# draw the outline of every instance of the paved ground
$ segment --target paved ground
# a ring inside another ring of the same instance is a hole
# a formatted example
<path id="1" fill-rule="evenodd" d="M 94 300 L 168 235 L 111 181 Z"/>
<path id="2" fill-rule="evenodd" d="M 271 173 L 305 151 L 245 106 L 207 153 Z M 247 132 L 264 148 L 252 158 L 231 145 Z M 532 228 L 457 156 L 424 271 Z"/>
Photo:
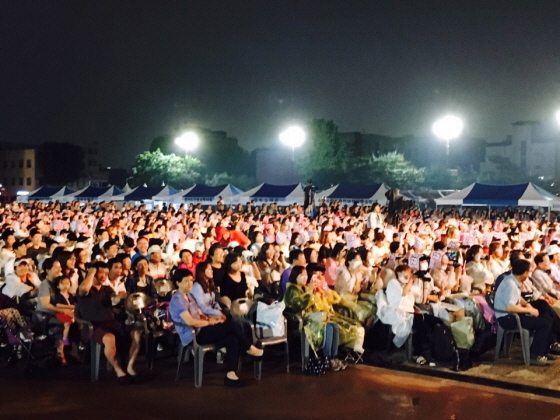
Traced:
<path id="1" fill-rule="evenodd" d="M 210 419 L 214 418 L 245 419 L 436 419 L 517 419 L 530 418 L 542 420 L 560 419 L 560 400 L 465 383 L 360 365 L 350 366 L 345 372 L 329 373 L 320 377 L 307 377 L 302 375 L 294 364 L 291 374 L 286 374 L 277 360 L 265 360 L 262 380 L 258 382 L 252 379 L 252 368 L 245 363 L 242 376 L 248 380 L 248 386 L 242 389 L 229 389 L 222 386 L 223 371 L 211 359 L 206 363 L 203 387 L 199 389 L 194 388 L 192 363 L 185 366 L 181 380 L 174 383 L 174 362 L 171 357 L 158 361 L 155 370 L 146 373 L 146 381 L 141 385 L 119 386 L 109 372 L 102 372 L 100 382 L 93 384 L 89 380 L 87 371 L 81 372 L 78 365 L 62 369 L 43 369 L 35 379 L 25 379 L 21 369 L 0 368 L 0 419 L 7 419 L 185 419 Z"/>

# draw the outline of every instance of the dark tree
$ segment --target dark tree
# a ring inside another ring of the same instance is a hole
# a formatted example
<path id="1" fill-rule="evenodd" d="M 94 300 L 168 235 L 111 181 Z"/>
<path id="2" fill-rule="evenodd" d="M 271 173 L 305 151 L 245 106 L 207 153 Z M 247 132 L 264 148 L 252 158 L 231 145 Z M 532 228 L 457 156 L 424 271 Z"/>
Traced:
<path id="1" fill-rule="evenodd" d="M 230 175 L 237 176 L 245 175 L 251 177 L 255 175 L 256 167 L 256 161 L 255 156 L 243 149 L 239 144 L 238 139 L 228 136 L 226 132 L 222 131 L 217 131 L 201 128 L 193 130 L 196 131 L 200 139 L 200 143 L 196 149 L 188 154 L 198 159 L 204 164 L 207 172 L 210 176 L 226 172 Z M 149 151 L 154 152 L 159 149 L 165 155 L 175 154 L 179 156 L 184 156 L 185 152 L 178 147 L 174 142 L 175 135 L 164 134 L 152 140 Z"/>
<path id="2" fill-rule="evenodd" d="M 54 185 L 58 186 L 70 183 L 83 177 L 85 169 L 84 158 L 84 151 L 82 147 L 73 144 L 52 142 L 46 142 L 37 147 L 37 164 L 40 172 L 43 185 Z"/>
<path id="3" fill-rule="evenodd" d="M 159 149 L 163 154 L 175 154 L 180 155 L 184 153 L 178 146 L 174 144 L 174 140 L 171 135 L 167 134 L 159 136 L 152 140 L 150 147 L 150 152 L 154 152 Z"/>
<path id="4" fill-rule="evenodd" d="M 350 146 L 343 141 L 340 136 L 337 125 L 332 120 L 318 119 L 313 119 L 308 127 L 308 138 L 301 150 L 296 158 L 296 162 L 299 174 L 304 180 L 313 179 L 316 184 L 321 187 L 327 187 L 339 182 L 347 177 L 350 168 L 349 165 L 352 161 L 352 156 L 353 152 Z"/>

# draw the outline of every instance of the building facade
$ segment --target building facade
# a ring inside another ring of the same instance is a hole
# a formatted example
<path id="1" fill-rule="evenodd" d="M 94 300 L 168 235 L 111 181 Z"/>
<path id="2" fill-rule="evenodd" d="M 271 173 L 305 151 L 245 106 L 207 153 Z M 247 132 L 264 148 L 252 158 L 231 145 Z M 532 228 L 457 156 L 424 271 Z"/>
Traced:
<path id="1" fill-rule="evenodd" d="M 511 163 L 519 168 L 530 176 L 548 180 L 556 178 L 559 174 L 559 165 L 560 161 L 559 156 L 560 149 L 557 141 L 544 135 L 540 122 L 536 121 L 519 121 L 512 124 L 513 129 L 511 134 L 502 142 L 492 143 L 487 144 L 486 151 L 489 161 L 495 156 L 507 157 Z"/>
<path id="2" fill-rule="evenodd" d="M 2 197 L 12 197 L 16 195 L 17 191 L 24 190 L 31 191 L 38 188 L 40 181 L 36 161 L 36 150 L 33 148 L 23 148 L 19 149 L 6 147 L 0 150 L 0 184 L 3 184 L 0 188 Z"/>

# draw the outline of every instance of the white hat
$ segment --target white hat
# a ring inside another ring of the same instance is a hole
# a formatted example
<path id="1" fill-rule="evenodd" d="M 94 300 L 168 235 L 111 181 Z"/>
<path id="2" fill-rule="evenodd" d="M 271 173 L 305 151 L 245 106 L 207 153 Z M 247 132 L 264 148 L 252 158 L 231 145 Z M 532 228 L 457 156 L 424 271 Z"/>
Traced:
<path id="1" fill-rule="evenodd" d="M 151 245 L 148 250 L 148 254 L 152 254 L 158 252 L 160 252 L 161 254 L 162 250 L 161 247 L 158 245 Z"/>
<path id="2" fill-rule="evenodd" d="M 205 248 L 203 242 L 201 241 L 197 241 L 194 246 L 195 251 L 204 251 Z"/>
<path id="3" fill-rule="evenodd" d="M 227 248 L 234 248 L 240 246 L 239 242 L 235 241 L 230 241 L 232 242 L 228 243 Z"/>
<path id="4" fill-rule="evenodd" d="M 245 259 L 249 258 L 254 256 L 254 253 L 252 251 L 248 250 L 244 250 L 242 253 L 242 257 Z"/>
<path id="5" fill-rule="evenodd" d="M 20 264 L 24 263 L 28 265 L 29 265 L 29 260 L 25 258 L 23 258 L 16 260 L 14 263 L 14 268 L 19 266 Z"/>
<path id="6" fill-rule="evenodd" d="M 560 253 L 560 247 L 554 244 L 549 246 L 546 251 L 547 255 L 552 256 L 550 255 L 554 255 Z"/>

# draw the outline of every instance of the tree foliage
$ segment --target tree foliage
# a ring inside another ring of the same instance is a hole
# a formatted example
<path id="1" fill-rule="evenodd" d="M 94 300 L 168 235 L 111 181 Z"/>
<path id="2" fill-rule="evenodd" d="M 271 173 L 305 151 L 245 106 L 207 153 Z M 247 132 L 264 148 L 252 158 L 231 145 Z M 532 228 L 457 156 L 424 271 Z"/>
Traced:
<path id="1" fill-rule="evenodd" d="M 318 119 L 313 119 L 309 127 L 308 138 L 305 146 L 296 160 L 296 167 L 299 175 L 305 179 L 313 179 L 316 184 L 320 186 L 328 186 L 340 182 L 349 168 L 349 164 L 351 152 L 341 139 L 336 125 L 332 120 Z"/>
<path id="2" fill-rule="evenodd" d="M 179 188 L 186 188 L 202 180 L 203 165 L 198 159 L 190 157 L 181 157 L 174 154 L 165 155 L 158 149 L 152 152 L 148 151 L 137 155 L 135 163 L 132 169 L 132 175 L 129 181 L 132 187 L 145 184 L 150 187 L 160 186 L 164 183 Z"/>
<path id="3" fill-rule="evenodd" d="M 201 128 L 195 129 L 200 141 L 198 147 L 190 153 L 201 161 L 210 173 L 219 173 L 226 172 L 233 175 L 244 175 L 253 176 L 255 171 L 255 161 L 254 157 L 240 146 L 236 138 L 228 136 L 226 132 L 222 131 L 217 131 Z M 176 154 L 180 155 L 184 153 L 174 142 L 174 136 L 170 134 L 164 134 L 152 140 L 149 150 L 153 152 L 159 149 L 164 155 Z"/>
<path id="4" fill-rule="evenodd" d="M 38 146 L 37 151 L 37 165 L 41 175 L 43 185 L 54 185 L 59 186 L 73 182 L 84 176 L 85 167 L 84 158 L 84 151 L 82 147 L 74 144 L 51 142 L 47 142 Z"/>
<path id="5" fill-rule="evenodd" d="M 373 155 L 368 158 L 358 160 L 351 172 L 351 180 L 355 182 L 372 184 L 379 183 L 385 183 L 391 187 L 402 189 L 412 189 L 417 188 L 424 182 L 425 176 L 425 172 L 424 168 L 418 168 L 404 158 L 403 154 L 396 152 L 391 152 L 378 156 Z"/>

